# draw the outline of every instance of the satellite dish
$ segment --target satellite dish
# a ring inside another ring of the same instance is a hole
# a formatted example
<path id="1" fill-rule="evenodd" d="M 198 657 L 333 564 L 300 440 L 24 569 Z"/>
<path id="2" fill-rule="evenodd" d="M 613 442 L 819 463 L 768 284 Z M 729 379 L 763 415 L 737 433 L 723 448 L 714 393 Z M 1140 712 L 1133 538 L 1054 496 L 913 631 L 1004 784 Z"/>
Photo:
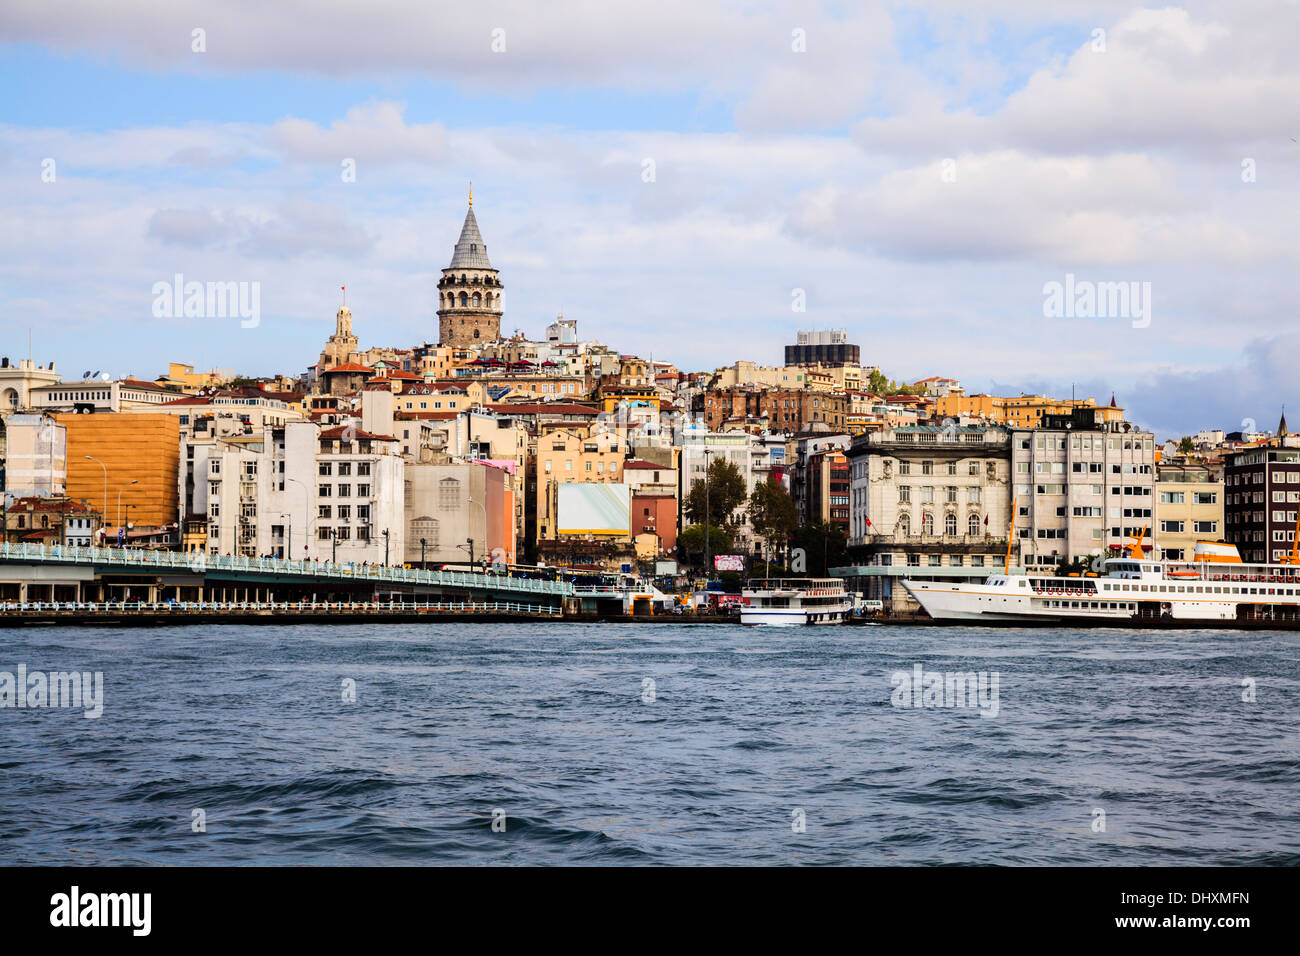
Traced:
<path id="1" fill-rule="evenodd" d="M 91 378 L 92 374 L 89 370 L 83 371 L 83 379 L 87 379 Z"/>
<path id="2" fill-rule="evenodd" d="M 106 382 L 111 380 L 111 376 L 108 372 L 99 373 L 99 377 Z"/>

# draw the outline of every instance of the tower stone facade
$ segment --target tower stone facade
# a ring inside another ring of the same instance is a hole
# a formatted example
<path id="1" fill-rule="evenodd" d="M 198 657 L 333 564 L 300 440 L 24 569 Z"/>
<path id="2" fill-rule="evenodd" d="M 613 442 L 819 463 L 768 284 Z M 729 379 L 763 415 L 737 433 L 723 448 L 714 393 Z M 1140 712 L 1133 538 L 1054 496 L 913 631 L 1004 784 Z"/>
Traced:
<path id="1" fill-rule="evenodd" d="M 465 346 L 495 341 L 500 338 L 503 287 L 496 269 L 491 266 L 473 209 L 471 192 L 467 214 L 449 266 L 443 269 L 438 285 L 439 344 L 445 346 Z"/>
<path id="2" fill-rule="evenodd" d="M 352 330 L 352 314 L 345 304 L 336 313 L 336 332 L 330 336 L 320 357 L 318 365 L 318 374 L 336 366 L 348 363 L 351 355 L 358 350 L 358 340 Z"/>

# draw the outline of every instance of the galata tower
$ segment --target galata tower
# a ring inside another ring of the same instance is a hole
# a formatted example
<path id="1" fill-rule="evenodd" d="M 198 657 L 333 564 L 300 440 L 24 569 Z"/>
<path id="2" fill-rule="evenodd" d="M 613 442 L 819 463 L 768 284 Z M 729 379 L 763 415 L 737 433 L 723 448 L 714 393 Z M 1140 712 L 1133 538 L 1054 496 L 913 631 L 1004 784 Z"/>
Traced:
<path id="1" fill-rule="evenodd" d="M 503 288 L 496 269 L 492 267 L 474 213 L 471 187 L 468 210 L 449 266 L 443 269 L 438 289 L 439 344 L 445 346 L 465 346 L 495 341 L 500 338 Z"/>

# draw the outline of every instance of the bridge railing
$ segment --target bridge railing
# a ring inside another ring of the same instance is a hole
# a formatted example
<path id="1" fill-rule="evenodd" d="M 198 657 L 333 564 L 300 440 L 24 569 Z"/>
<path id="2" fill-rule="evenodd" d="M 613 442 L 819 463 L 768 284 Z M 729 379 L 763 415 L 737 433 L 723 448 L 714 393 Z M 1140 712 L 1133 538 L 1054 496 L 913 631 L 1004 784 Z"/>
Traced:
<path id="1" fill-rule="evenodd" d="M 564 596 L 574 594 L 571 582 L 541 580 L 491 572 L 441 571 L 393 566 L 349 564 L 267 557 L 229 556 L 210 556 L 202 552 L 185 553 L 161 550 L 127 549 L 90 546 L 68 546 L 8 541 L 0 543 L 0 559 L 40 563 L 91 564 L 100 566 L 165 570 L 198 573 L 209 570 L 292 575 L 339 580 L 360 578 L 391 583 L 421 584 Z"/>
<path id="2" fill-rule="evenodd" d="M 217 602 L 184 601 L 32 602 L 0 602 L 0 614 L 25 612 L 96 613 L 141 612 L 186 614 L 193 613 L 262 612 L 354 612 L 358 614 L 427 611 L 482 613 L 503 612 L 526 613 L 560 617 L 563 610 L 557 605 L 507 601 L 478 602 L 474 601 L 384 602 L 337 601 L 333 602 L 305 601 L 270 602 L 238 601 Z"/>

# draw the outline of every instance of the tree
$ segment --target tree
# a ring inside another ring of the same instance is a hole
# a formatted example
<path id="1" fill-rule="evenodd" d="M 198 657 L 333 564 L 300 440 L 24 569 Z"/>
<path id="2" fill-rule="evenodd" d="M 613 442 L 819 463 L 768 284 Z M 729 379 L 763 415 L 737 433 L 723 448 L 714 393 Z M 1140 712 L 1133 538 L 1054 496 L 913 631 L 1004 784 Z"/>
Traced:
<path id="1" fill-rule="evenodd" d="M 713 458 L 708 467 L 708 481 L 707 496 L 704 479 L 697 479 L 693 481 L 685 503 L 685 513 L 692 524 L 701 525 L 705 520 L 707 497 L 709 524 L 718 527 L 734 527 L 735 520 L 733 512 L 746 499 L 746 482 L 738 467 L 727 458 Z"/>
<path id="2" fill-rule="evenodd" d="M 829 567 L 847 565 L 847 535 L 839 526 L 829 523 L 823 522 L 801 526 L 794 533 L 794 546 L 803 549 L 806 556 L 807 574 L 819 576 L 827 576 Z"/>
<path id="3" fill-rule="evenodd" d="M 764 481 L 757 484 L 749 499 L 748 512 L 753 532 L 767 543 L 768 547 L 773 550 L 783 547 L 798 525 L 797 509 L 791 496 L 779 482 Z"/>
<path id="4" fill-rule="evenodd" d="M 684 562 L 702 564 L 705 547 L 705 527 L 701 524 L 689 526 L 682 530 L 678 537 L 678 553 Z M 733 538 L 729 529 L 718 526 L 711 526 L 709 530 L 709 544 L 712 555 L 728 553 L 733 550 Z"/>
<path id="5" fill-rule="evenodd" d="M 1180 441 L 1178 447 L 1178 451 L 1183 454 L 1189 454 L 1195 450 L 1195 446 L 1192 438 L 1188 436 L 1184 436 Z"/>

